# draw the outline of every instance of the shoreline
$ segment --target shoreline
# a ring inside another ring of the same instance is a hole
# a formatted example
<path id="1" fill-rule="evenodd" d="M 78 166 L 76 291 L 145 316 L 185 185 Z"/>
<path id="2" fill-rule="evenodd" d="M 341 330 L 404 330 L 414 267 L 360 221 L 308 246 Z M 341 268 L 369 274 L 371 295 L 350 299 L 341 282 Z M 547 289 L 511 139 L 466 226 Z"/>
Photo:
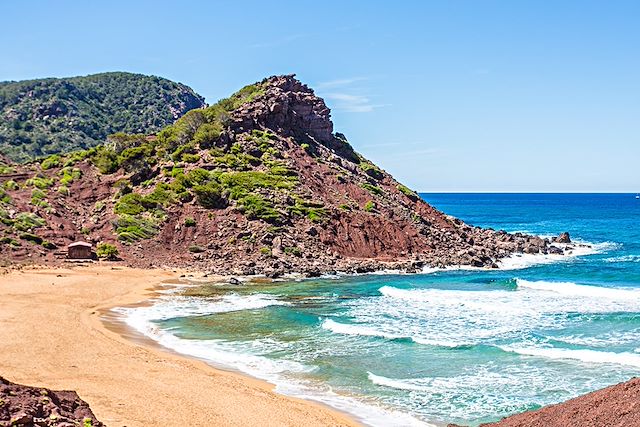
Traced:
<path id="1" fill-rule="evenodd" d="M 288 425 L 357 426 L 362 425 L 349 415 L 319 403 L 275 393 L 273 385 L 242 373 L 218 369 L 202 361 L 175 353 L 149 342 L 137 342 L 108 328 L 100 317 L 105 311 L 113 307 L 143 303 L 153 297 L 156 286 L 169 279 L 177 279 L 180 271 L 162 269 L 146 270 L 101 264 L 71 268 L 39 267 L 10 271 L 2 276 L 0 291 L 3 309 L 0 313 L 0 358 L 1 374 L 10 380 L 34 386 L 75 390 L 88 403 L 98 419 L 111 426 L 221 425 Z"/>

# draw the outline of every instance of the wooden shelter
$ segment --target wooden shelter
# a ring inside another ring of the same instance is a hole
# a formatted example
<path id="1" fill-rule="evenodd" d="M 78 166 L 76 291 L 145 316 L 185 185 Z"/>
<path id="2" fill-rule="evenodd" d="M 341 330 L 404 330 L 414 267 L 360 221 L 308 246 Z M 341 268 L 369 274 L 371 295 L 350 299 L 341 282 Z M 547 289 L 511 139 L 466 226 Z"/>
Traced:
<path id="1" fill-rule="evenodd" d="M 67 256 L 70 259 L 92 259 L 93 256 L 92 251 L 92 246 L 90 243 L 78 241 L 68 245 L 68 249 Z"/>

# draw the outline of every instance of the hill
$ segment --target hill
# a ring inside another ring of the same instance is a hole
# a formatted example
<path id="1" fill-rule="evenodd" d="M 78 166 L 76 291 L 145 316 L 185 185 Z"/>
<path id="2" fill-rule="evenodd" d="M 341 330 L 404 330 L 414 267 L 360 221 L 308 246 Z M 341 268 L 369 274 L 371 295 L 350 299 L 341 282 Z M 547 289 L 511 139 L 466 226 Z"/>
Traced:
<path id="1" fill-rule="evenodd" d="M 90 148 L 104 141 L 107 135 L 118 132 L 137 133 L 153 133 L 172 123 L 188 111 L 205 106 L 204 99 L 187 86 L 159 77 L 119 72 L 112 72 L 72 78 L 54 78 L 0 83 L 0 152 L 15 161 L 25 161 L 52 154 Z"/>
<path id="2" fill-rule="evenodd" d="M 76 239 L 115 244 L 126 263 L 139 266 L 167 265 L 186 266 L 228 274 L 266 274 L 274 277 L 291 271 L 312 275 L 333 271 L 362 272 L 385 268 L 400 268 L 411 272 L 426 266 L 472 265 L 478 267 L 495 267 L 498 260 L 517 252 L 540 253 L 563 251 L 543 238 L 474 227 L 439 212 L 383 170 L 356 153 L 343 134 L 334 133 L 328 106 L 294 76 L 275 76 L 245 87 L 230 97 L 204 109 L 193 110 L 154 136 L 115 134 L 100 147 L 63 155 L 55 155 L 34 164 L 0 166 L 2 189 L 0 211 L 0 250 L 5 259 L 56 261 L 57 249 Z"/>

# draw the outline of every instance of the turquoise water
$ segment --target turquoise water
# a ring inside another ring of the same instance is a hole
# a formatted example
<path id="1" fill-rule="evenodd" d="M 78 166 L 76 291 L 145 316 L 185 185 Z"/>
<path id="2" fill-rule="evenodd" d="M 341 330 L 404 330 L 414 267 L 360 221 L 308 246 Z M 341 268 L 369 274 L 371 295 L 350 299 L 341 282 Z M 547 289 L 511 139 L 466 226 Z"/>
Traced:
<path id="1" fill-rule="evenodd" d="M 499 271 L 473 270 L 437 271 L 414 275 L 384 274 L 236 286 L 224 289 L 208 286 L 189 291 L 190 295 L 166 295 L 150 307 L 120 310 L 131 325 L 175 350 L 272 381 L 280 392 L 316 399 L 352 413 L 372 425 L 409 425 L 455 423 L 473 425 L 562 400 L 640 375 L 640 200 L 629 194 L 594 195 L 514 194 L 423 194 L 435 207 L 475 225 L 550 236 L 568 230 L 576 241 L 592 243 L 592 248 L 576 247 L 572 257 L 523 257 L 507 261 Z"/>

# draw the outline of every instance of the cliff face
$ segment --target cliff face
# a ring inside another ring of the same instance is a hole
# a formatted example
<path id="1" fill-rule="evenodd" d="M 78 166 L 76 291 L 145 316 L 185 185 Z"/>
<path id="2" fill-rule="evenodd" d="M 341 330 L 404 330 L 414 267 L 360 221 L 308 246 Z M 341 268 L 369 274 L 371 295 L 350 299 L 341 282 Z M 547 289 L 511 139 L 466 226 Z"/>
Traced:
<path id="1" fill-rule="evenodd" d="M 425 266 L 469 265 L 492 268 L 499 259 L 517 252 L 538 253 L 563 252 L 545 240 L 535 237 L 475 228 L 436 210 L 388 174 L 355 152 L 344 136 L 333 131 L 329 108 L 312 90 L 292 76 L 275 76 L 250 86 L 208 108 L 192 111 L 154 137 L 138 135 L 115 135 L 102 147 L 25 166 L 8 166 L 0 179 L 4 184 L 5 201 L 0 211 L 4 226 L 3 256 L 13 259 L 56 259 L 56 250 L 41 245 L 60 248 L 76 239 L 117 244 L 122 258 L 133 265 L 189 265 L 222 273 L 279 275 L 293 270 L 311 275 L 334 271 L 369 271 L 382 268 L 401 268 L 412 272 Z"/>

